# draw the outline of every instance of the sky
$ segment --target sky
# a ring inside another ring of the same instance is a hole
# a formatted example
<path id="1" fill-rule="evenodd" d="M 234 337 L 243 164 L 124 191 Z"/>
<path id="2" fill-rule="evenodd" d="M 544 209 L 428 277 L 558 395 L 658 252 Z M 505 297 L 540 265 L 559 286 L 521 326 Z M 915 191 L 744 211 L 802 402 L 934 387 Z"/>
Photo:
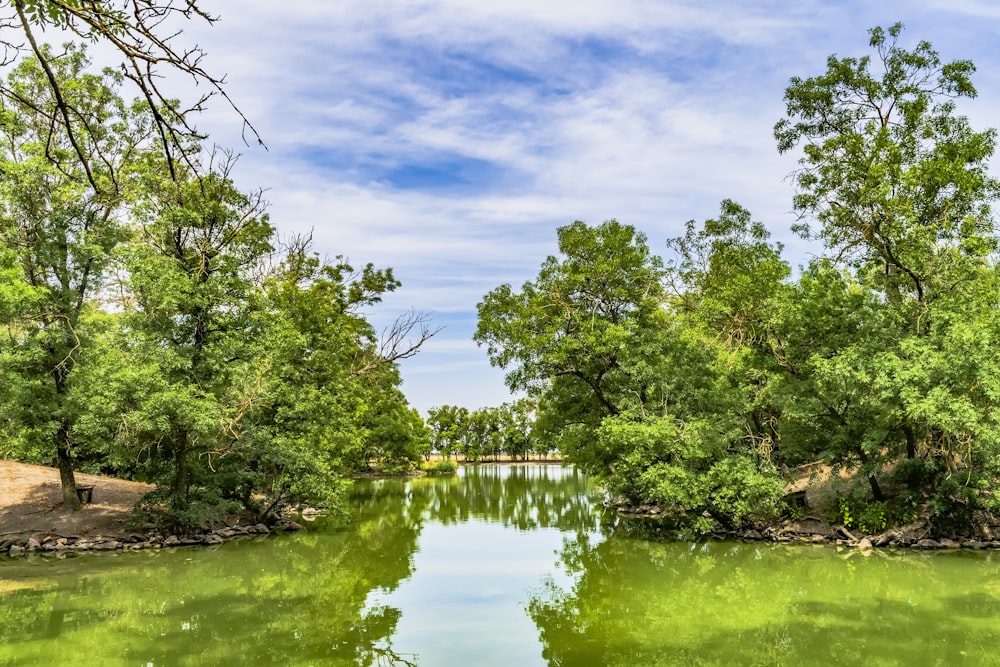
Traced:
<path id="1" fill-rule="evenodd" d="M 268 148 L 244 144 L 240 118 L 219 99 L 196 122 L 213 142 L 242 154 L 233 175 L 241 189 L 265 188 L 272 222 L 282 235 L 312 231 L 317 250 L 326 257 L 345 256 L 356 266 L 392 267 L 403 286 L 367 313 L 380 330 L 410 308 L 425 313 L 440 330 L 415 357 L 401 362 L 404 393 L 419 411 L 446 404 L 478 408 L 511 400 L 502 373 L 474 343 L 477 302 L 502 282 L 518 286 L 535 277 L 545 257 L 555 253 L 556 227 L 578 220 L 596 224 L 612 218 L 643 231 L 654 253 L 666 255 L 666 239 L 682 234 L 686 221 L 715 217 L 722 199 L 736 200 L 764 222 L 794 265 L 821 251 L 791 234 L 793 189 L 787 176 L 796 168 L 796 155 L 777 153 L 771 128 L 784 115 L 783 95 L 790 77 L 822 74 L 828 55 L 865 56 L 869 28 L 904 21 L 903 46 L 928 39 L 946 60 L 969 59 L 977 64 L 978 98 L 959 107 L 979 129 L 1000 124 L 1000 4 L 975 0 L 790 1 L 770 0 L 577 0 L 565 3 L 536 0 L 381 0 L 321 2 L 314 0 L 200 0 L 203 7 L 221 18 L 213 27 L 192 22 L 175 41 L 205 48 L 204 69 L 226 76 L 226 92 L 252 122 Z"/>

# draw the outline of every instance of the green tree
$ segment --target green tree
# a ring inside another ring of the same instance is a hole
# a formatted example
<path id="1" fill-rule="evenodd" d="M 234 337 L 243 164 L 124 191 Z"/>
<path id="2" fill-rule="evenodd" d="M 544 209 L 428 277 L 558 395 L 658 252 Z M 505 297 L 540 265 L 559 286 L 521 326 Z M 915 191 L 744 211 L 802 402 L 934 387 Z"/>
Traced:
<path id="1" fill-rule="evenodd" d="M 273 229 L 263 211 L 261 196 L 241 194 L 230 181 L 228 161 L 204 176 L 183 182 L 158 181 L 154 171 L 136 208 L 139 224 L 137 237 L 125 254 L 129 293 L 127 329 L 134 355 L 155 366 L 154 385 L 146 389 L 139 408 L 125 417 L 124 431 L 133 446 L 145 451 L 153 475 L 168 484 L 171 508 L 178 513 L 189 505 L 191 489 L 206 489 L 205 477 L 240 444 L 244 426 L 262 392 L 266 369 L 256 363 L 264 357 L 263 295 L 252 277 L 272 251 Z"/>
<path id="2" fill-rule="evenodd" d="M 11 62 L 23 54 L 35 59 L 44 75 L 44 85 L 54 104 L 43 109 L 49 123 L 60 127 L 66 138 L 68 150 L 86 182 L 97 192 L 108 193 L 117 190 L 118 182 L 98 174 L 108 166 L 86 146 L 96 140 L 89 135 L 98 128 L 85 122 L 71 84 L 59 76 L 58 56 L 39 41 L 38 34 L 49 30 L 66 31 L 84 43 L 101 45 L 105 54 L 114 54 L 121 59 L 117 69 L 133 84 L 151 112 L 152 122 L 168 170 L 175 181 L 186 171 L 179 168 L 178 160 L 188 169 L 195 167 L 189 148 L 191 139 L 205 139 L 194 126 L 192 115 L 203 108 L 210 97 L 217 95 L 225 99 L 243 121 L 245 133 L 260 142 L 257 132 L 225 92 L 222 77 L 211 73 L 203 67 L 204 50 L 196 45 L 181 45 L 176 42 L 183 32 L 177 28 L 178 21 L 203 20 L 210 25 L 219 19 L 205 10 L 197 0 L 140 0 L 81 2 L 77 0 L 13 0 L 0 14 L 0 26 L 19 37 L 0 37 L 0 45 Z M 202 85 L 206 93 L 183 104 L 164 95 L 161 82 L 164 69 L 178 73 Z M 18 93 L 8 87 L 0 87 L 0 96 L 10 103 L 19 103 Z M 46 153 L 54 163 L 60 164 L 67 158 Z"/>
<path id="3" fill-rule="evenodd" d="M 829 57 L 825 74 L 807 79 L 793 78 L 785 94 L 787 117 L 774 126 L 780 152 L 802 146 L 795 207 L 804 220 L 797 231 L 824 242 L 833 263 L 849 272 L 852 294 L 871 292 L 865 299 L 866 321 L 840 349 L 808 362 L 816 373 L 813 395 L 853 446 L 832 448 L 841 456 L 860 457 L 877 499 L 882 494 L 874 477 L 882 463 L 904 453 L 913 462 L 920 454 L 939 461 L 941 470 L 990 460 L 993 450 L 992 401 L 978 390 L 989 385 L 990 359 L 974 355 L 962 361 L 948 352 L 960 337 L 975 351 L 995 334 L 980 304 L 991 294 L 997 241 L 990 206 L 1000 189 L 987 170 L 996 142 L 996 130 L 974 131 L 967 118 L 957 113 L 956 100 L 977 95 L 971 79 L 975 69 L 970 61 L 943 62 L 930 44 L 922 40 L 910 51 L 899 45 L 902 24 L 869 31 L 873 55 L 859 58 Z M 841 297 L 810 290 L 800 295 L 834 306 Z M 864 427 L 840 411 L 848 405 L 869 413 Z M 980 466 L 966 481 L 982 480 Z M 955 406 L 964 405 L 965 415 L 957 420 Z"/>
<path id="4" fill-rule="evenodd" d="M 538 423 L 565 453 L 587 451 L 586 444 L 604 417 L 618 415 L 637 398 L 641 404 L 654 400 L 646 378 L 638 378 L 630 362 L 642 363 L 640 349 L 661 329 L 663 317 L 662 261 L 650 253 L 644 236 L 631 227 L 611 220 L 593 228 L 579 221 L 557 229 L 560 258 L 551 256 L 545 260 L 536 280 L 525 283 L 519 293 L 506 283 L 488 293 L 478 307 L 479 321 L 474 340 L 486 347 L 492 364 L 507 369 L 506 382 L 511 389 L 545 397 L 544 415 Z M 597 468 L 606 470 L 611 461 L 595 462 Z"/>
<path id="5" fill-rule="evenodd" d="M 58 461 L 65 508 L 79 509 L 74 473 L 74 413 L 70 410 L 74 371 L 86 355 L 88 340 L 83 318 L 103 289 L 111 253 L 127 234 L 121 220 L 125 201 L 110 188 L 90 189 L 73 154 L 80 153 L 90 161 L 90 179 L 98 183 L 133 183 L 136 163 L 149 137 L 149 114 L 142 103 L 127 104 L 117 94 L 122 77 L 106 69 L 102 74 L 88 74 L 89 62 L 83 49 L 68 44 L 60 54 L 41 46 L 40 51 L 49 63 L 46 71 L 36 59 L 25 59 L 8 75 L 4 87 L 9 96 L 0 99 L 0 132 L 8 149 L 0 160 L 0 221 L 6 252 L 16 254 L 22 276 L 37 297 L 23 303 L 4 353 L 3 366 L 9 378 L 5 404 L 16 435 L 31 452 L 22 449 L 24 455 L 44 461 Z M 63 87 L 62 103 L 71 104 L 75 112 L 69 126 L 51 123 L 58 103 L 47 82 L 53 78 Z"/>
<path id="6" fill-rule="evenodd" d="M 428 411 L 427 424 L 431 430 L 431 447 L 449 458 L 453 453 L 457 454 L 463 450 L 462 430 L 468 416 L 468 408 L 448 405 L 433 407 Z"/>
<path id="7" fill-rule="evenodd" d="M 955 99 L 977 95 L 971 80 L 975 68 L 969 60 L 944 63 L 929 43 L 921 40 L 912 51 L 897 44 L 903 27 L 899 22 L 886 30 L 877 27 L 869 31 L 874 56 L 840 58 L 830 56 L 825 74 L 807 79 L 793 78 L 785 94 L 787 116 L 774 126 L 780 153 L 802 146 L 801 168 L 796 175 L 795 209 L 804 219 L 815 218 L 818 229 L 803 221 L 796 229 L 806 237 L 820 239 L 837 258 L 863 273 L 866 280 L 879 287 L 893 303 L 911 300 L 911 326 L 929 326 L 924 311 L 938 295 L 953 288 L 956 263 L 983 261 L 996 247 L 989 204 L 999 192 L 997 181 L 989 176 L 988 163 L 995 147 L 996 130 L 974 131 L 965 117 L 957 114 Z"/>
<path id="8" fill-rule="evenodd" d="M 411 411 L 398 387 L 401 382 L 396 362 L 414 354 L 435 331 L 427 328 L 424 316 L 408 312 L 379 337 L 360 311 L 380 302 L 384 294 L 400 286 L 391 269 L 377 270 L 370 264 L 358 271 L 340 257 L 335 263 L 325 262 L 311 250 L 311 238 L 297 237 L 287 242 L 286 256 L 275 272 L 264 280 L 266 299 L 264 365 L 268 370 L 256 417 L 270 452 L 252 460 L 251 465 L 267 483 L 267 495 L 275 500 L 298 498 L 329 505 L 334 499 L 323 494 L 339 486 L 339 478 L 356 469 L 367 469 L 371 460 L 387 468 L 405 469 L 413 465 L 428 442 L 422 420 Z"/>
<path id="9" fill-rule="evenodd" d="M 682 521 L 706 528 L 704 512 L 730 526 L 758 512 L 772 511 L 782 488 L 769 457 L 758 452 L 756 438 L 746 437 L 740 392 L 727 370 L 725 349 L 713 343 L 716 334 L 668 309 L 667 294 L 661 282 L 668 276 L 661 260 L 650 253 L 643 237 L 630 228 L 611 221 L 593 229 L 579 223 L 558 230 L 563 259 L 547 258 L 536 281 L 527 283 L 518 295 L 505 285 L 488 294 L 481 305 L 477 341 L 486 342 L 494 364 L 516 366 L 507 379 L 513 389 L 527 389 L 539 399 L 536 426 L 540 440 L 550 439 L 573 462 L 604 480 L 609 490 L 635 504 L 656 502 Z M 716 248 L 739 249 L 720 241 Z"/>

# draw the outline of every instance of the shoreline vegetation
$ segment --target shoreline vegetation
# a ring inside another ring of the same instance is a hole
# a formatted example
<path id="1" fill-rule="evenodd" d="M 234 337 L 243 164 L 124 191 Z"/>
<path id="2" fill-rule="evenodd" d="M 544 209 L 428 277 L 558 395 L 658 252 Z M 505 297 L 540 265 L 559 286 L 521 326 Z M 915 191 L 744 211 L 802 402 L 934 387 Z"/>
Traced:
<path id="1" fill-rule="evenodd" d="M 766 223 L 733 200 L 723 199 L 716 219 L 688 222 L 682 234 L 666 241 L 667 254 L 637 228 L 613 219 L 595 225 L 580 220 L 556 229 L 558 251 L 543 260 L 535 277 L 521 284 L 501 283 L 481 300 L 475 341 L 485 348 L 492 364 L 505 370 L 508 385 L 536 401 L 535 437 L 557 449 L 627 507 L 646 508 L 694 534 L 755 535 L 787 514 L 817 513 L 788 494 L 789 471 L 816 463 L 851 475 L 853 483 L 836 487 L 820 517 L 843 527 L 841 540 L 925 545 L 968 535 L 968 542 L 990 542 L 1000 514 L 1000 291 L 1000 233 L 991 209 L 1000 196 L 1000 182 L 990 174 L 998 130 L 976 128 L 964 111 L 976 95 L 972 61 L 944 61 L 927 40 L 904 45 L 903 24 L 869 29 L 869 51 L 859 57 L 830 56 L 818 76 L 791 78 L 784 94 L 785 115 L 773 127 L 778 152 L 797 158 L 792 205 L 797 221 L 790 230 L 819 251 L 796 267 Z"/>
<path id="2" fill-rule="evenodd" d="M 214 546 L 230 540 L 263 538 L 275 533 L 298 531 L 324 511 L 308 507 L 256 522 L 243 515 L 232 515 L 220 524 L 187 534 L 176 534 L 148 528 L 129 528 L 128 519 L 134 515 L 134 501 L 151 486 L 104 476 L 80 475 L 84 484 L 93 487 L 93 502 L 74 513 L 63 513 L 58 502 L 58 469 L 0 460 L 0 472 L 11 482 L 8 493 L 0 499 L 0 556 L 17 557 L 34 554 L 62 558 L 81 552 L 120 552 L 191 546 Z M 864 552 L 882 548 L 933 550 L 1000 550 L 1000 526 L 993 527 L 998 537 L 989 536 L 991 527 L 984 525 L 986 535 L 934 539 L 930 523 L 924 517 L 905 525 L 870 533 L 823 518 L 818 507 L 767 525 L 760 524 L 729 530 L 717 524 L 713 531 L 698 535 L 697 539 L 733 540 L 832 546 Z M 639 531 L 657 530 L 670 523 L 669 514 L 654 505 L 632 506 L 622 498 L 610 499 L 605 506 L 618 514 L 618 521 L 630 521 Z M 489 461 L 454 461 L 434 454 L 430 462 L 450 460 L 462 466 L 489 465 L 561 465 L 560 456 L 515 460 L 505 455 Z M 813 503 L 832 498 L 829 475 L 817 482 L 815 475 L 788 485 L 789 490 L 806 487 Z M 372 472 L 357 477 L 398 477 L 403 475 Z M 404 476 L 415 477 L 430 474 L 419 469 Z M 669 530 L 672 539 L 684 539 L 684 533 Z M 58 525 L 61 518 L 70 519 L 69 525 Z M 857 481 L 845 476 L 840 482 Z"/>

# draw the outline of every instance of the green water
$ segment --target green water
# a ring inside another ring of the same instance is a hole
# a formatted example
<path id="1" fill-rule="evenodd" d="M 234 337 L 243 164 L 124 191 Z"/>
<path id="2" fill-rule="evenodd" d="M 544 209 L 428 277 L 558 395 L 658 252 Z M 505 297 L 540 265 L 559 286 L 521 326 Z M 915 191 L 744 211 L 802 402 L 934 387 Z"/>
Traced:
<path id="1" fill-rule="evenodd" d="M 348 526 L 311 524 L 307 532 L 200 548 L 46 558 L 0 560 L 0 665 L 56 665 L 69 661 L 92 665 L 561 665 L 770 665 L 774 664 L 955 665 L 1000 664 L 1000 553 L 877 553 L 867 557 L 826 547 L 722 543 L 674 543 L 638 537 L 636 527 L 601 514 L 599 498 L 583 477 L 570 470 L 549 466 L 469 468 L 454 478 L 357 482 L 352 497 L 353 519 Z"/>

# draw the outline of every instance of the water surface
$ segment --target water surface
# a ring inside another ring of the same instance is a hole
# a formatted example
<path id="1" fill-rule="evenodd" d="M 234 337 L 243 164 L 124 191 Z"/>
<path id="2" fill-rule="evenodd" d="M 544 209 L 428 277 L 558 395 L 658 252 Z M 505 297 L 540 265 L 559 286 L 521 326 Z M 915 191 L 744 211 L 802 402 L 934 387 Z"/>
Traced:
<path id="1" fill-rule="evenodd" d="M 463 469 L 458 477 L 357 482 L 353 490 L 350 524 L 311 525 L 307 532 L 199 548 L 47 558 L 0 560 L 0 665 L 44 665 L 85 658 L 91 664 L 159 665 L 252 664 L 301 665 L 728 665 L 733 664 L 1000 665 L 1000 558 L 986 553 L 877 553 L 868 557 L 830 547 L 729 543 L 680 543 L 661 540 L 602 513 L 597 493 L 578 472 L 554 466 Z"/>

